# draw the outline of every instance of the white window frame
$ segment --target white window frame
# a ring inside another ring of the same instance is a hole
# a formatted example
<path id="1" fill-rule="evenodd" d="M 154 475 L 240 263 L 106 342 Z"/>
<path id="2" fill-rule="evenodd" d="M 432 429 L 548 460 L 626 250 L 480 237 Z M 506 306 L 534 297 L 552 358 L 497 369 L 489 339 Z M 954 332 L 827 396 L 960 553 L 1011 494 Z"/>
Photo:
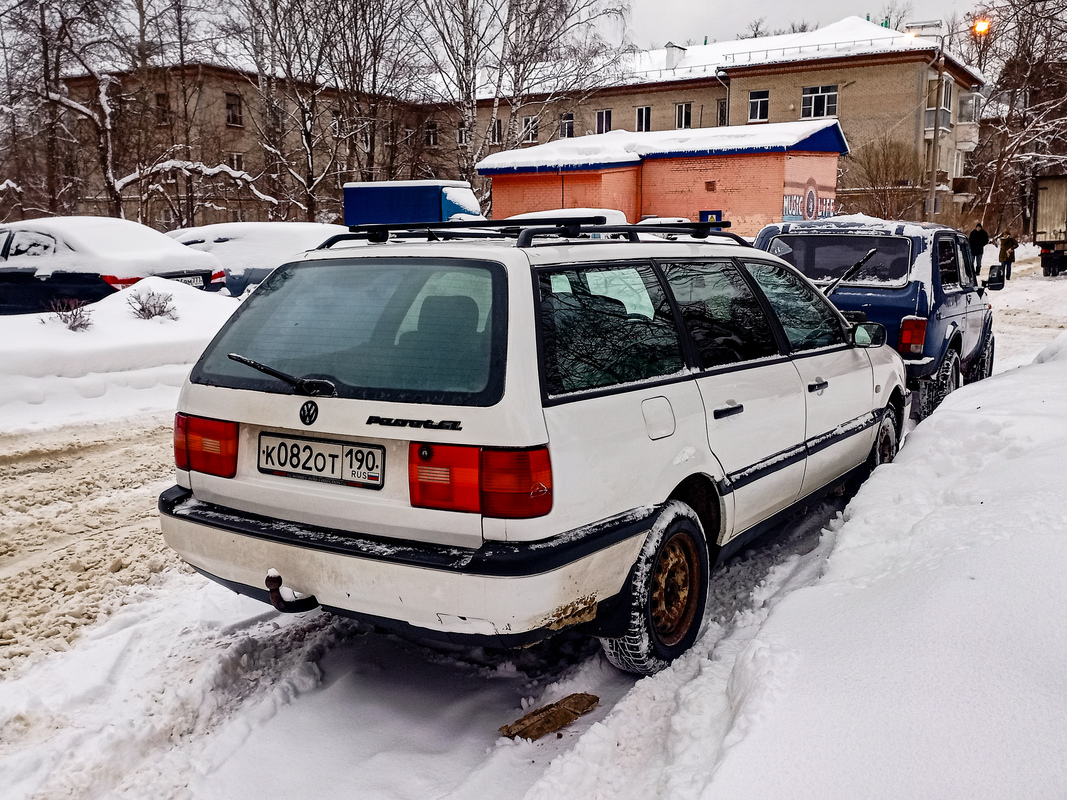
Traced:
<path id="1" fill-rule="evenodd" d="M 652 106 L 637 106 L 637 121 L 636 126 L 638 131 L 642 133 L 652 130 Z"/>
<path id="2" fill-rule="evenodd" d="M 692 102 L 685 102 L 683 103 L 676 103 L 676 121 L 675 119 L 676 129 L 692 129 Z"/>
<path id="3" fill-rule="evenodd" d="M 427 147 L 437 147 L 439 143 L 438 132 L 438 124 L 435 120 L 426 121 L 424 129 L 425 133 L 425 143 Z"/>
<path id="4" fill-rule="evenodd" d="M 749 105 L 748 122 L 765 122 L 769 120 L 769 90 L 753 90 L 749 92 Z"/>
<path id="5" fill-rule="evenodd" d="M 596 133 L 599 134 L 610 132 L 612 129 L 612 113 L 611 109 L 603 109 L 596 112 Z"/>
<path id="6" fill-rule="evenodd" d="M 523 116 L 520 137 L 520 143 L 536 143 L 538 140 L 538 118 L 535 114 L 534 116 Z"/>
<path id="7" fill-rule="evenodd" d="M 560 114 L 559 131 L 559 139 L 574 138 L 574 116 L 573 112 L 568 112 Z"/>
<path id="8" fill-rule="evenodd" d="M 802 88 L 801 119 L 829 118 L 837 116 L 839 94 L 837 84 Z"/>

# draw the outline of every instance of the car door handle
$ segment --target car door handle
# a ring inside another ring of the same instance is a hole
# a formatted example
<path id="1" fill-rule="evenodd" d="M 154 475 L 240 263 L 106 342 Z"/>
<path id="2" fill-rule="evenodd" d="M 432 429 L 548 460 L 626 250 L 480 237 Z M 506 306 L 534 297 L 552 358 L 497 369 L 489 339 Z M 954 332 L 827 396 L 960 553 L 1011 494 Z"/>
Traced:
<path id="1" fill-rule="evenodd" d="M 713 415 L 714 419 L 720 419 L 742 413 L 745 410 L 743 404 L 730 404 L 713 410 Z"/>
<path id="2" fill-rule="evenodd" d="M 808 392 L 818 392 L 828 388 L 828 382 L 820 379 L 816 379 L 816 382 L 808 384 Z"/>

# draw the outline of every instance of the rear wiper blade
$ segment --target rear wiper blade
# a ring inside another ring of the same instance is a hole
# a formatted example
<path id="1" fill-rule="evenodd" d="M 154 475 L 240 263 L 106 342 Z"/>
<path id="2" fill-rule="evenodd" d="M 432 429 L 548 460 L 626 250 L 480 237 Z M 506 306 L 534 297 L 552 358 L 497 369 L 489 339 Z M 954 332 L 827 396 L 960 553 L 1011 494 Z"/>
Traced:
<path id="1" fill-rule="evenodd" d="M 334 383 L 328 380 L 293 376 L 236 353 L 229 353 L 227 358 L 246 365 L 273 377 L 277 378 L 293 386 L 299 393 L 311 396 L 337 396 L 336 387 Z"/>
<path id="2" fill-rule="evenodd" d="M 855 275 L 864 264 L 877 253 L 877 248 L 872 248 L 857 262 L 846 270 L 842 275 L 830 284 L 823 290 L 824 296 L 828 298 L 838 287 L 841 283 Z"/>

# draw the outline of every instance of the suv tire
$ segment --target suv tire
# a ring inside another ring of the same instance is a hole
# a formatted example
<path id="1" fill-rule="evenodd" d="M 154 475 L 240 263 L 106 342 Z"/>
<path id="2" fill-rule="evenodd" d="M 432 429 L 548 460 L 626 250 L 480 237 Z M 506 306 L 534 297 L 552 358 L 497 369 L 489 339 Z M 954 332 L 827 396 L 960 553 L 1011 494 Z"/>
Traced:
<path id="1" fill-rule="evenodd" d="M 671 501 L 661 511 L 647 538 L 631 573 L 628 628 L 622 637 L 600 639 L 608 661 L 619 669 L 633 673 L 647 675 L 660 671 L 692 646 L 702 629 L 707 601 L 709 568 L 707 543 L 699 519 L 691 507 L 679 501 Z"/>
<path id="2" fill-rule="evenodd" d="M 975 359 L 969 371 L 967 382 L 972 383 L 987 378 L 991 376 L 993 367 L 995 350 L 995 338 L 992 333 L 988 333 L 984 341 L 982 349 L 979 354 Z"/>
<path id="3" fill-rule="evenodd" d="M 938 407 L 948 395 L 960 387 L 961 383 L 961 369 L 959 353 L 950 347 L 942 360 L 930 391 L 928 414 Z"/>

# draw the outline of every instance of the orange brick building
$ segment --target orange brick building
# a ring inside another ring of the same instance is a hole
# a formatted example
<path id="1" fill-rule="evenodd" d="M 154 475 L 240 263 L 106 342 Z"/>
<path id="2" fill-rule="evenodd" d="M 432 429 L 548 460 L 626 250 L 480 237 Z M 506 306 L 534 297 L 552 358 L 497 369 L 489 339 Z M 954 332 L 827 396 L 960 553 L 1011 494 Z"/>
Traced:
<path id="1" fill-rule="evenodd" d="M 793 219 L 809 219 L 833 214 L 839 156 L 849 150 L 836 119 L 746 126 L 636 133 L 622 131 L 555 141 L 539 146 L 494 154 L 478 163 L 478 173 L 492 178 L 492 214 L 498 219 L 520 213 L 561 208 L 613 208 L 622 211 L 632 223 L 646 216 L 685 217 L 692 220 L 729 219 L 735 232 L 752 237 L 765 223 Z"/>

